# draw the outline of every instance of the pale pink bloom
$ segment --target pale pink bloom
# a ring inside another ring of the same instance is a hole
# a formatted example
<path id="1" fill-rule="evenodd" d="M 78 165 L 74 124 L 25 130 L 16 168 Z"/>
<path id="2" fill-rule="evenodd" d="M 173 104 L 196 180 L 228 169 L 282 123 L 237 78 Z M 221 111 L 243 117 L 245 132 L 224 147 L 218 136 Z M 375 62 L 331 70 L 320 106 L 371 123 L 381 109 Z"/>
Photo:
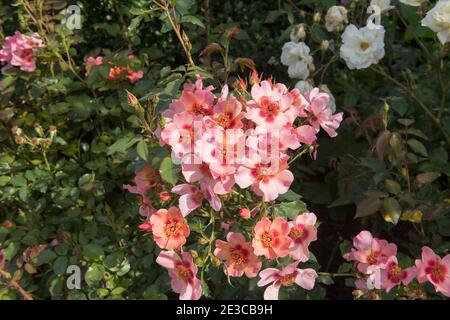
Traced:
<path id="1" fill-rule="evenodd" d="M 286 257 L 290 252 L 292 241 L 289 235 L 290 228 L 288 222 L 284 219 L 280 217 L 275 218 L 272 223 L 269 218 L 263 218 L 255 225 L 254 230 L 255 235 L 252 242 L 254 253 L 258 256 L 264 255 L 268 259 L 272 260 L 278 257 Z"/>
<path id="2" fill-rule="evenodd" d="M 143 217 L 148 218 L 153 214 L 157 211 L 156 210 L 153 206 L 149 198 L 146 196 L 142 194 L 141 195 L 140 201 L 139 214 Z"/>
<path id="3" fill-rule="evenodd" d="M 317 139 L 316 135 L 317 131 L 312 126 L 308 125 L 304 125 L 297 128 L 296 129 L 297 135 L 300 142 L 308 145 L 312 145 Z"/>
<path id="4" fill-rule="evenodd" d="M 160 209 L 150 217 L 150 221 L 155 241 L 160 248 L 167 249 L 175 249 L 179 250 L 186 243 L 186 239 L 190 233 L 189 227 L 184 220 L 180 210 L 176 207 L 172 207 L 168 210 L 164 209 Z"/>
<path id="5" fill-rule="evenodd" d="M 258 127 L 255 129 L 247 132 L 248 136 L 246 144 L 249 148 L 256 152 L 261 162 L 268 162 L 274 158 L 279 158 L 283 155 L 282 151 L 286 151 L 287 149 L 296 150 L 301 146 L 296 132 L 291 125 L 284 126 L 286 127 L 275 129 L 267 129 L 262 127 Z"/>
<path id="6" fill-rule="evenodd" d="M 315 88 L 304 95 L 307 100 L 309 102 L 305 108 L 305 110 L 310 113 L 309 122 L 318 132 L 321 126 L 327 133 L 331 137 L 337 136 L 336 130 L 340 125 L 343 118 L 343 113 L 341 112 L 333 115 L 331 109 L 326 106 L 330 98 L 328 94 L 319 92 L 319 88 Z"/>
<path id="7" fill-rule="evenodd" d="M 142 169 L 136 172 L 136 175 L 133 181 L 135 185 L 123 185 L 123 188 L 128 190 L 130 193 L 139 194 L 143 194 L 147 191 L 152 188 L 156 185 L 156 180 L 158 179 L 159 175 L 158 171 L 154 170 L 148 163 Z"/>
<path id="8" fill-rule="evenodd" d="M 220 230 L 224 232 L 228 232 L 231 226 L 230 224 L 225 222 L 221 222 L 220 226 Z"/>
<path id="9" fill-rule="evenodd" d="M 221 201 L 213 191 L 209 188 L 207 184 L 202 184 L 200 189 L 194 185 L 186 184 L 181 184 L 173 187 L 171 191 L 176 194 L 180 195 L 179 202 L 179 207 L 183 215 L 186 216 L 196 209 L 200 207 L 204 199 L 208 200 L 211 206 L 215 211 L 219 211 L 221 208 Z"/>
<path id="10" fill-rule="evenodd" d="M 406 286 L 413 280 L 416 275 L 416 268 L 412 267 L 403 269 L 398 266 L 398 262 L 396 256 L 391 256 L 387 261 L 384 267 L 379 269 L 381 285 L 381 289 L 382 288 L 388 292 L 395 286 L 401 283 Z"/>
<path id="11" fill-rule="evenodd" d="M 294 283 L 307 290 L 312 290 L 315 284 L 315 280 L 318 276 L 315 270 L 310 268 L 306 269 L 301 269 L 297 268 L 299 261 L 297 261 L 279 270 L 275 268 L 268 268 L 260 272 L 259 276 L 261 278 L 257 284 L 260 287 L 266 286 L 267 284 L 272 283 L 271 285 L 267 287 L 264 293 L 264 300 L 278 300 L 278 295 L 280 287 L 283 286 L 288 287 L 293 285 Z"/>
<path id="12" fill-rule="evenodd" d="M 374 238 L 370 232 L 363 230 L 353 240 L 353 244 L 354 248 L 348 253 L 343 256 L 348 261 L 355 261 L 358 263 L 357 267 L 360 272 L 365 273 L 367 272 L 369 266 L 385 264 L 389 257 L 397 255 L 397 247 L 394 243 L 389 243 L 385 240 Z"/>
<path id="13" fill-rule="evenodd" d="M 422 259 L 417 259 L 415 262 L 418 282 L 421 283 L 428 281 L 434 285 L 436 292 L 439 292 L 448 297 L 450 297 L 450 253 L 441 259 L 430 247 L 424 246 L 422 249 Z"/>
<path id="14" fill-rule="evenodd" d="M 191 112 L 181 112 L 183 113 L 178 113 L 173 116 L 173 121 L 167 124 L 161 132 L 161 140 L 165 143 L 171 146 L 173 151 L 177 157 L 182 158 L 192 153 L 193 151 L 194 143 L 196 139 L 195 134 L 202 134 L 202 120 L 196 117 Z M 199 128 L 195 127 L 199 125 Z"/>
<path id="15" fill-rule="evenodd" d="M 309 252 L 308 247 L 310 243 L 317 240 L 317 229 L 315 226 L 317 219 L 315 213 L 306 212 L 296 217 L 294 221 L 289 222 L 290 229 L 289 236 L 293 240 L 293 245 L 291 249 L 291 255 L 293 259 L 299 261 L 304 262 L 308 261 L 309 257 Z"/>
<path id="16" fill-rule="evenodd" d="M 169 275 L 171 278 L 171 286 L 173 291 L 180 294 L 179 299 L 182 300 L 196 300 L 200 299 L 202 292 L 201 281 L 196 277 L 197 271 L 197 267 L 194 263 L 192 257 L 189 253 L 185 252 L 181 253 L 181 259 L 176 252 L 170 251 L 161 251 L 156 260 L 157 263 L 168 270 Z"/>
<path id="17" fill-rule="evenodd" d="M 269 81 L 265 80 L 259 84 L 255 84 L 252 86 L 251 93 L 253 100 L 248 101 L 246 118 L 255 122 L 257 126 L 261 126 L 270 129 L 281 128 L 294 122 L 296 115 L 296 111 L 293 106 L 293 99 L 287 90 L 286 86 L 279 84 L 272 85 Z"/>
<path id="18" fill-rule="evenodd" d="M 293 174 L 288 170 L 287 160 L 281 160 L 278 165 L 270 163 L 266 164 L 259 163 L 247 166 L 240 166 L 235 173 L 235 181 L 241 188 L 245 188 L 252 186 L 253 191 L 258 195 L 263 196 L 264 201 L 268 202 L 276 199 L 279 195 L 287 192 L 294 179 Z"/>
<path id="19" fill-rule="evenodd" d="M 126 77 L 129 79 L 130 83 L 134 84 L 137 81 L 142 78 L 144 74 L 142 70 L 140 70 L 136 72 L 133 70 L 129 70 L 128 75 Z"/>
<path id="20" fill-rule="evenodd" d="M 225 274 L 232 277 L 240 277 L 245 273 L 248 278 L 252 278 L 257 275 L 262 265 L 261 261 L 257 257 L 253 252 L 253 248 L 250 242 L 246 242 L 245 238 L 242 234 L 230 232 L 227 235 L 227 242 L 220 240 L 216 240 L 215 245 L 214 255 L 218 258 L 225 261 L 224 270 Z"/>
<path id="21" fill-rule="evenodd" d="M 300 92 L 297 88 L 293 88 L 289 93 L 291 96 L 293 102 L 292 103 L 294 107 L 294 111 L 295 110 L 298 117 L 306 118 L 309 115 L 305 112 L 305 108 L 308 104 L 308 102 L 306 99 Z"/>
<path id="22" fill-rule="evenodd" d="M 90 55 L 87 59 L 86 64 L 86 75 L 87 77 L 90 73 L 93 67 L 103 64 L 103 59 L 105 59 L 101 56 L 98 56 L 95 58 L 91 56 Z"/>
<path id="23" fill-rule="evenodd" d="M 33 72 L 36 68 L 36 61 L 35 54 L 38 48 L 45 46 L 37 33 L 35 33 L 31 36 L 24 35 L 20 31 L 16 31 L 14 35 L 6 37 L 2 48 L 0 51 L 0 62 L 6 62 L 7 64 L 2 69 L 3 72 L 13 67 L 20 67 L 20 70 L 27 72 Z"/>

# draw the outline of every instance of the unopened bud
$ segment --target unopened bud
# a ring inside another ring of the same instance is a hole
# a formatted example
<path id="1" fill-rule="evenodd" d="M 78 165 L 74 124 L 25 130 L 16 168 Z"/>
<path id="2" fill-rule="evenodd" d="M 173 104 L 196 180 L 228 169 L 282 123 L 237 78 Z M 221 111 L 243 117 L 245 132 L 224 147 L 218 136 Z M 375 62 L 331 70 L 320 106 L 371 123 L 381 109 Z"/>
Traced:
<path id="1" fill-rule="evenodd" d="M 250 218 L 251 216 L 250 210 L 246 208 L 241 208 L 239 212 L 239 213 L 241 217 L 242 218 L 246 220 Z"/>
<path id="2" fill-rule="evenodd" d="M 165 202 L 171 199 L 170 193 L 168 192 L 161 192 L 159 195 L 160 200 L 163 202 Z"/>
<path id="3" fill-rule="evenodd" d="M 44 136 L 43 128 L 42 127 L 39 123 L 36 123 L 33 125 L 35 130 L 38 135 L 42 137 L 43 136 Z"/>
<path id="4" fill-rule="evenodd" d="M 135 107 L 139 104 L 138 100 L 131 92 L 127 91 L 126 90 L 127 94 L 128 104 L 133 107 Z"/>
<path id="5" fill-rule="evenodd" d="M 40 139 L 36 137 L 33 137 L 31 140 L 32 145 L 38 145 L 40 143 Z"/>
<path id="6" fill-rule="evenodd" d="M 24 143 L 24 141 L 23 137 L 19 136 L 16 136 L 15 139 L 16 144 L 20 144 L 19 145 Z"/>
<path id="7" fill-rule="evenodd" d="M 324 40 L 321 42 L 321 46 L 320 47 L 322 51 L 327 51 L 329 47 L 330 44 L 328 40 Z"/>
<path id="8" fill-rule="evenodd" d="M 22 129 L 17 126 L 13 126 L 11 129 L 12 134 L 17 135 L 21 135 L 22 133 Z"/>
<path id="9" fill-rule="evenodd" d="M 304 40 L 306 36 L 305 24 L 303 23 L 295 25 L 291 32 L 290 37 L 291 41 L 295 42 L 299 42 Z"/>
<path id="10" fill-rule="evenodd" d="M 316 12 L 313 17 L 313 22 L 316 23 L 320 23 L 321 19 L 321 15 L 320 12 Z"/>

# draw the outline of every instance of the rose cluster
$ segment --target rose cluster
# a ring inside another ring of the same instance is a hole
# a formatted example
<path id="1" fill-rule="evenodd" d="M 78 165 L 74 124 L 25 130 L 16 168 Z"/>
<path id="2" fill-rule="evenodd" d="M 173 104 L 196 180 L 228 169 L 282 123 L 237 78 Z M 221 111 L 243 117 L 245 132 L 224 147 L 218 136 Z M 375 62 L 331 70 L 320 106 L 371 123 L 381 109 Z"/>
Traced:
<path id="1" fill-rule="evenodd" d="M 245 274 L 249 278 L 254 278 L 259 274 L 260 279 L 257 284 L 260 288 L 272 284 L 265 289 L 264 300 L 276 300 L 281 286 L 287 287 L 295 284 L 307 290 L 313 289 L 317 275 L 313 268 L 299 269 L 298 264 L 309 260 L 309 244 L 317 239 L 316 217 L 314 213 L 305 212 L 292 221 L 288 221 L 278 216 L 272 221 L 268 218 L 262 218 L 253 228 L 254 238 L 249 242 L 242 233 L 228 232 L 225 241 L 216 239 L 215 244 L 214 256 L 224 262 L 224 273 L 230 277 L 241 277 Z M 152 215 L 149 222 L 154 239 L 159 247 L 171 251 L 161 251 L 157 258 L 156 262 L 169 270 L 173 292 L 180 293 L 180 299 L 187 300 L 200 299 L 202 292 L 201 284 L 197 276 L 197 268 L 190 253 L 181 251 L 181 256 L 175 252 L 181 250 L 190 232 L 189 228 L 178 208 L 172 207 L 167 210 L 162 208 Z M 267 268 L 261 271 L 262 263 L 259 257 L 265 257 L 269 262 L 279 258 L 290 257 L 292 262 L 281 269 L 273 268 Z"/>
<path id="2" fill-rule="evenodd" d="M 415 266 L 404 268 L 400 268 L 397 256 L 397 246 L 384 240 L 373 237 L 369 231 L 361 231 L 353 240 L 353 247 L 350 252 L 344 255 L 345 260 L 354 262 L 358 271 L 364 276 L 356 280 L 355 284 L 357 288 L 363 291 L 367 291 L 371 289 L 381 289 L 388 292 L 394 287 L 401 284 L 405 286 L 409 285 L 412 280 L 416 278 L 419 283 L 430 282 L 434 287 L 436 291 L 450 298 L 450 254 L 441 259 L 432 249 L 426 246 L 422 247 L 422 258 L 415 261 Z"/>
<path id="3" fill-rule="evenodd" d="M 14 67 L 20 67 L 20 70 L 27 72 L 33 72 L 36 68 L 36 59 L 35 55 L 38 48 L 45 46 L 37 33 L 30 36 L 22 34 L 20 31 L 16 31 L 14 35 L 6 37 L 2 49 L 0 49 L 0 62 L 4 62 L 7 64 L 1 69 L 4 71 Z"/>
<path id="4" fill-rule="evenodd" d="M 144 74 L 142 70 L 135 71 L 129 64 L 122 66 L 115 65 L 112 61 L 109 61 L 110 68 L 109 71 L 109 75 L 108 80 L 128 80 L 132 85 L 137 81 L 142 78 Z M 89 56 L 86 62 L 86 76 L 88 76 L 93 68 L 102 65 L 104 62 L 104 57 L 100 56 L 95 57 Z M 135 59 L 135 56 L 129 55 L 127 60 L 131 61 Z"/>
<path id="5" fill-rule="evenodd" d="M 202 79 L 198 78 L 195 83 L 185 85 L 180 99 L 174 100 L 163 114 L 164 126 L 156 131 L 162 145 L 168 145 L 172 151 L 172 156 L 180 161 L 182 173 L 187 183 L 175 186 L 171 192 L 180 195 L 179 207 L 184 217 L 201 205 L 203 200 L 207 200 L 213 209 L 217 211 L 221 209 L 221 196 L 230 193 L 236 184 L 242 188 L 251 187 L 255 194 L 263 197 L 264 201 L 270 201 L 287 192 L 294 178 L 288 168 L 289 150 L 296 150 L 303 145 L 315 148 L 318 131 L 322 128 L 330 137 L 334 137 L 342 119 L 343 113 L 334 114 L 327 105 L 330 97 L 325 93 L 320 93 L 317 88 L 303 94 L 297 89 L 288 90 L 285 85 L 266 80 L 252 84 L 251 93 L 241 92 L 240 99 L 230 94 L 225 86 L 220 97 L 213 95 L 213 86 L 203 87 Z"/>
<path id="6" fill-rule="evenodd" d="M 162 250 L 156 262 L 169 270 L 173 291 L 180 294 L 180 299 L 199 299 L 202 293 L 201 284 L 196 275 L 197 267 L 191 255 L 183 250 L 191 231 L 185 218 L 207 201 L 212 210 L 219 211 L 227 194 L 231 194 L 235 187 L 250 188 L 258 196 L 262 197 L 262 203 L 275 200 L 279 195 L 288 192 L 294 176 L 288 169 L 288 163 L 297 148 L 315 154 L 317 134 L 322 128 L 330 137 L 334 137 L 342 119 L 342 113 L 334 114 L 327 105 L 329 96 L 315 88 L 303 94 L 297 89 L 289 90 L 282 84 L 274 83 L 270 80 L 259 81 L 258 76 L 253 76 L 254 82 L 250 92 L 246 92 L 246 84 L 242 81 L 236 90 L 238 98 L 228 92 L 228 87 L 224 87 L 219 98 L 214 95 L 212 86 L 205 87 L 201 78 L 197 76 L 196 82 L 185 85 L 180 98 L 174 100 L 163 114 L 164 124 L 154 133 L 159 137 L 161 146 L 169 146 L 174 161 L 179 161 L 182 174 L 186 182 L 173 187 L 171 192 L 179 196 L 177 207 L 155 210 L 148 195 L 150 188 L 162 204 L 172 196 L 161 189 L 159 172 L 148 165 L 137 171 L 133 185 L 123 186 L 129 191 L 141 197 L 140 213 L 147 219 L 139 226 L 142 230 L 152 233 L 155 242 Z M 226 240 L 216 240 L 213 254 L 218 261 L 224 261 L 224 273 L 231 278 L 245 275 L 250 278 L 260 275 L 259 287 L 268 286 L 264 295 L 265 299 L 277 299 L 280 286 L 289 286 L 295 283 L 305 289 L 313 288 L 317 273 L 312 269 L 299 269 L 298 264 L 309 260 L 309 244 L 317 239 L 316 216 L 312 213 L 306 212 L 289 221 L 281 217 L 270 219 L 264 214 L 254 226 L 252 239 L 248 241 L 243 233 L 228 232 L 228 228 L 223 228 L 227 233 Z M 280 269 L 270 268 L 261 271 L 263 258 L 269 261 L 290 256 L 290 264 Z M 246 220 L 255 216 L 259 211 L 257 207 L 251 210 L 242 207 L 235 216 Z"/>

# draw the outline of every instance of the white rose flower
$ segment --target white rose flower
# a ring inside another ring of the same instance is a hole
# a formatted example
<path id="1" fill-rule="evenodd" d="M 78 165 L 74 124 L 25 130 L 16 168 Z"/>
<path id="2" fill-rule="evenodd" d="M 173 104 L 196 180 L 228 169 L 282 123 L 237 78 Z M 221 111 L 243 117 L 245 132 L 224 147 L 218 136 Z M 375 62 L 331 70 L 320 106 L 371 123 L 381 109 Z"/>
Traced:
<path id="1" fill-rule="evenodd" d="M 386 12 L 394 8 L 395 7 L 391 5 L 391 0 L 371 0 L 370 5 L 375 5 L 379 7 L 382 13 Z"/>
<path id="2" fill-rule="evenodd" d="M 363 69 L 369 67 L 370 65 L 378 63 L 379 60 L 383 58 L 385 54 L 384 45 L 384 38 L 385 30 L 383 26 L 378 29 L 368 28 L 367 26 L 359 29 L 354 25 L 348 25 L 342 35 L 342 40 L 343 42 L 340 49 L 340 55 L 345 61 L 347 65 L 350 69 Z"/>
<path id="3" fill-rule="evenodd" d="M 422 6 L 420 5 L 424 3 L 428 0 L 398 0 L 402 3 L 410 6 Z"/>
<path id="4" fill-rule="evenodd" d="M 306 79 L 309 75 L 309 66 L 313 64 L 313 59 L 310 53 L 310 49 L 305 43 L 301 42 L 296 43 L 291 41 L 284 44 L 283 49 L 282 47 L 281 62 L 282 64 L 288 66 L 288 73 L 290 78 Z"/>
<path id="5" fill-rule="evenodd" d="M 319 86 L 319 89 L 320 91 L 328 94 L 330 98 L 328 101 L 326 106 L 334 113 L 336 110 L 336 106 L 335 99 L 330 90 L 326 84 L 323 84 Z"/>
<path id="6" fill-rule="evenodd" d="M 333 6 L 328 9 L 325 19 L 325 26 L 327 30 L 327 31 L 331 32 L 336 30 L 339 31 L 343 29 L 344 25 L 348 23 L 347 14 L 347 10 L 345 7 L 341 6 Z"/>
<path id="7" fill-rule="evenodd" d="M 301 80 L 296 83 L 295 88 L 296 88 L 303 94 L 312 90 L 313 88 L 313 86 L 307 81 Z"/>
<path id="8" fill-rule="evenodd" d="M 422 26 L 425 26 L 437 33 L 437 36 L 440 42 L 443 44 L 450 41 L 450 0 L 439 0 L 435 6 L 429 11 L 427 13 L 425 17 L 422 21 Z"/>

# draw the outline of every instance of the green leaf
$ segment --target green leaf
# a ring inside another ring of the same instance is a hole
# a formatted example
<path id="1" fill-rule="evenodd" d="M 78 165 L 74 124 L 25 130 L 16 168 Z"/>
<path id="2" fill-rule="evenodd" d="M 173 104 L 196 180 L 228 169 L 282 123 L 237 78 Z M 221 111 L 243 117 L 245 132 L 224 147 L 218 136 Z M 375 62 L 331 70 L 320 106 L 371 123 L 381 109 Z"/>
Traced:
<path id="1" fill-rule="evenodd" d="M 137 149 L 136 149 L 138 154 L 142 159 L 146 161 L 148 160 L 148 156 L 149 150 L 147 144 L 144 140 L 141 140 L 137 145 Z"/>
<path id="2" fill-rule="evenodd" d="M 9 176 L 0 176 L 0 186 L 4 186 L 12 179 Z"/>
<path id="3" fill-rule="evenodd" d="M 424 145 L 419 141 L 415 139 L 409 139 L 407 142 L 407 143 L 411 148 L 413 151 L 423 156 L 427 157 L 428 155 L 428 153 Z"/>
<path id="4" fill-rule="evenodd" d="M 392 197 L 390 197 L 384 199 L 384 205 L 383 218 L 388 222 L 392 223 L 396 225 L 401 215 L 401 209 L 400 205 L 396 199 Z"/>
<path id="5" fill-rule="evenodd" d="M 57 254 L 50 249 L 44 249 L 46 250 L 42 251 L 36 259 L 35 266 L 39 266 L 50 263 L 52 261 L 56 258 Z"/>
<path id="6" fill-rule="evenodd" d="M 167 182 L 173 185 L 175 185 L 178 179 L 178 171 L 175 167 L 170 156 L 166 156 L 161 163 L 160 168 L 160 174 L 162 179 Z"/>
<path id="7" fill-rule="evenodd" d="M 359 218 L 368 216 L 373 214 L 380 210 L 383 204 L 383 203 L 379 198 L 375 197 L 368 197 L 364 199 L 357 205 L 356 215 L 355 213 L 355 218 Z"/>
<path id="8" fill-rule="evenodd" d="M 88 269 L 85 274 L 85 280 L 88 285 L 91 286 L 100 281 L 103 279 L 104 271 L 104 267 L 100 265 L 93 263 Z"/>
<path id="9" fill-rule="evenodd" d="M 195 16 L 191 15 L 185 15 L 184 17 L 183 15 L 181 22 L 184 23 L 190 23 L 200 27 L 204 29 L 205 29 L 205 25 L 204 24 L 201 20 L 201 19 Z"/>
<path id="10" fill-rule="evenodd" d="M 399 193 L 401 191 L 401 187 L 399 183 L 396 181 L 390 179 L 386 179 L 384 183 L 389 192 L 395 195 Z"/>
<path id="11" fill-rule="evenodd" d="M 300 214 L 306 211 L 307 207 L 305 203 L 301 201 L 293 201 L 291 202 L 285 202 L 278 204 L 274 206 L 274 212 L 275 216 L 278 216 L 290 219 L 290 220 L 294 219 Z"/>
<path id="12" fill-rule="evenodd" d="M 55 261 L 53 265 L 53 272 L 54 270 L 55 274 L 60 275 L 65 274 L 67 268 L 68 262 L 68 261 L 67 257 L 61 256 L 55 260 Z"/>
<path id="13" fill-rule="evenodd" d="M 107 155 L 111 155 L 117 152 L 124 152 L 130 148 L 136 143 L 141 140 L 141 136 L 127 136 L 129 137 L 124 137 L 120 139 L 110 146 L 109 146 L 108 150 Z"/>
<path id="14" fill-rule="evenodd" d="M 94 244 L 90 243 L 92 244 L 88 244 L 83 247 L 83 255 L 91 259 L 95 260 L 99 259 L 104 256 L 104 251 L 102 247 L 96 244 Z"/>

